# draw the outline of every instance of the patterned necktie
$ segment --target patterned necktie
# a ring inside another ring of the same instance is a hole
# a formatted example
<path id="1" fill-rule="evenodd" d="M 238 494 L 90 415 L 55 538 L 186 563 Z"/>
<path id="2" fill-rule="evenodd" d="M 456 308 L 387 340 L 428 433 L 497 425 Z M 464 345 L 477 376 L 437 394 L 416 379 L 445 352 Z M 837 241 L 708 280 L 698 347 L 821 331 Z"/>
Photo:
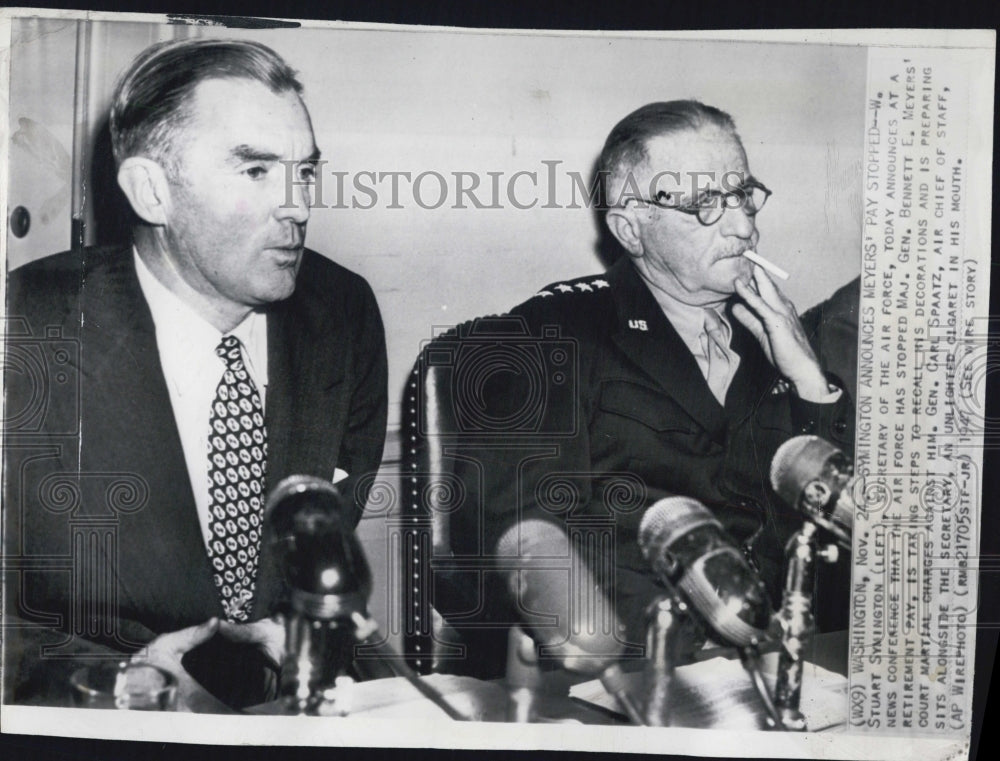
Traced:
<path id="1" fill-rule="evenodd" d="M 711 308 L 705 308 L 704 333 L 702 337 L 702 344 L 708 367 L 706 379 L 710 389 L 720 405 L 725 405 L 725 400 L 733 370 L 733 354 L 729 348 L 726 332 L 726 328 L 717 312 Z"/>
<path id="2" fill-rule="evenodd" d="M 257 389 L 244 365 L 240 342 L 235 336 L 225 336 L 215 350 L 226 366 L 217 388 L 210 417 L 209 456 L 209 526 L 211 537 L 207 550 L 214 570 L 214 578 L 227 619 L 231 621 L 248 621 L 251 611 L 260 546 L 266 468 L 267 446 L 262 403 Z"/>

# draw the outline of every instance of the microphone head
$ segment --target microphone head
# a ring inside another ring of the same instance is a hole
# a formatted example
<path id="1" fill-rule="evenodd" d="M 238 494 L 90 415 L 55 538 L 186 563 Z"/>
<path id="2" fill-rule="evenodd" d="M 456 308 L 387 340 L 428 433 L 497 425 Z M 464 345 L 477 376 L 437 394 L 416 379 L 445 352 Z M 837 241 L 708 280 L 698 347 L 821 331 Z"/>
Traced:
<path id="1" fill-rule="evenodd" d="M 778 448 L 772 460 L 770 475 L 772 488 L 784 501 L 793 506 L 797 504 L 804 486 L 814 479 L 829 458 L 840 451 L 829 442 L 817 436 L 809 435 L 801 435 L 789 439 Z"/>
<path id="2" fill-rule="evenodd" d="M 659 500 L 647 510 L 640 523 L 640 545 L 644 554 L 664 581 L 677 588 L 711 631 L 726 643 L 740 647 L 766 640 L 771 611 L 765 584 L 750 567 L 745 558 L 725 532 L 720 522 L 698 501 L 688 497 L 679 496 Z"/>
<path id="3" fill-rule="evenodd" d="M 684 496 L 675 496 L 659 500 L 647 509 L 640 521 L 639 532 L 639 544 L 648 561 L 656 563 L 665 559 L 670 567 L 668 575 L 675 575 L 680 569 L 675 556 L 671 552 L 664 553 L 674 540 L 690 531 L 703 527 L 714 526 L 720 533 L 723 529 L 720 522 L 697 500 Z"/>
<path id="4" fill-rule="evenodd" d="M 356 535 L 343 522 L 345 507 L 341 494 L 332 483 L 312 476 L 295 475 L 284 479 L 270 493 L 265 508 L 265 522 L 272 531 L 286 579 L 291 589 L 292 607 L 310 617 L 322 620 L 348 616 L 355 611 L 365 611 L 372 584 L 371 572 Z"/>
<path id="5" fill-rule="evenodd" d="M 569 537 L 561 528 L 548 521 L 535 518 L 528 518 L 514 523 L 502 534 L 497 543 L 496 554 L 501 557 L 539 560 L 543 558 L 569 557 Z"/>
<path id="6" fill-rule="evenodd" d="M 537 644 L 540 658 L 555 658 L 562 668 L 579 673 L 596 674 L 622 656 L 623 647 L 617 638 L 619 626 L 616 614 L 605 592 L 610 580 L 598 580 L 593 570 L 606 567 L 606 562 L 587 556 L 588 543 L 572 543 L 564 530 L 546 520 L 528 518 L 513 524 L 501 535 L 495 553 L 504 560 L 501 565 L 521 623 Z"/>
<path id="7" fill-rule="evenodd" d="M 832 534 L 841 546 L 850 549 L 853 529 L 853 497 L 850 492 L 850 482 L 854 473 L 852 460 L 834 445 L 819 437 L 802 435 L 792 438 L 779 447 L 773 459 L 770 473 L 772 487 L 782 500 Z"/>

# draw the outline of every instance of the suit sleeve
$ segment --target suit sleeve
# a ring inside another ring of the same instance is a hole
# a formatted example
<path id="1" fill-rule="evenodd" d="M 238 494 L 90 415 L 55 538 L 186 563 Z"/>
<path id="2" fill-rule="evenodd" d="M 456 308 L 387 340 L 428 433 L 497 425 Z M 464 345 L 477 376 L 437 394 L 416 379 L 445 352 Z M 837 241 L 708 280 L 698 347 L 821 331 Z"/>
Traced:
<path id="1" fill-rule="evenodd" d="M 853 451 L 855 420 L 855 409 L 852 390 L 845 388 L 837 376 L 827 374 L 828 383 L 842 389 L 842 393 L 836 401 L 828 403 L 817 403 L 804 400 L 794 395 L 791 398 L 791 412 L 794 435 L 816 435 L 849 452 Z"/>
<path id="2" fill-rule="evenodd" d="M 349 479 L 342 485 L 344 494 L 354 494 L 354 512 L 349 523 L 356 526 L 364 509 L 371 483 L 380 465 L 385 441 L 387 417 L 387 356 L 384 328 L 375 296 L 367 282 L 360 280 L 358 305 L 351 319 L 358 328 L 353 349 L 354 355 L 353 383 L 348 418 L 338 459 L 338 466 L 349 473 Z"/>
<path id="3" fill-rule="evenodd" d="M 841 388 L 844 392 L 838 401 L 830 404 L 815 404 L 798 399 L 793 403 L 792 414 L 797 433 L 818 435 L 848 452 L 853 452 L 855 433 L 855 409 L 858 321 L 858 307 L 860 295 L 860 279 L 856 278 L 836 291 L 830 298 L 807 311 L 802 318 L 803 325 L 830 384 Z"/>

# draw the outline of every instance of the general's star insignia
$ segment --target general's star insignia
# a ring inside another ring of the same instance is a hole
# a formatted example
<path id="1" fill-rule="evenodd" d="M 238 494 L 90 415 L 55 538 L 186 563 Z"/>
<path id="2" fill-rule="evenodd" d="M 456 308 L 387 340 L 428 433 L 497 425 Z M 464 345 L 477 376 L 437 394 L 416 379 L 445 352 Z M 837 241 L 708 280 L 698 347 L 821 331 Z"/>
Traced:
<path id="1" fill-rule="evenodd" d="M 564 284 L 560 284 L 555 287 L 556 291 L 557 290 L 564 293 L 568 292 L 572 292 L 573 288 L 571 286 Z"/>
<path id="2" fill-rule="evenodd" d="M 575 287 L 583 291 L 592 292 L 593 290 L 589 284 L 583 283 L 577 283 Z"/>
<path id="3" fill-rule="evenodd" d="M 609 287 L 609 283 L 603 279 L 599 279 L 592 282 L 593 286 L 598 289 L 605 288 Z"/>
<path id="4" fill-rule="evenodd" d="M 536 298 L 537 296 L 544 297 L 550 297 L 554 295 L 549 291 L 544 290 L 535 294 Z"/>

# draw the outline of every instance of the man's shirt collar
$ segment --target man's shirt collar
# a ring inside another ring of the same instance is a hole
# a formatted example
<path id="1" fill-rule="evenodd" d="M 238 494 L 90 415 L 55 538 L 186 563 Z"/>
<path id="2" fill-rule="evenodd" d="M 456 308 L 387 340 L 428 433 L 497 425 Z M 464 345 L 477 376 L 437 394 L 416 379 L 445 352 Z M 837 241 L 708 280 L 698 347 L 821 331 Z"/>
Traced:
<path id="1" fill-rule="evenodd" d="M 246 362 L 251 375 L 259 387 L 267 385 L 267 336 L 266 315 L 253 311 L 237 327 L 225 334 L 221 332 L 166 286 L 153 274 L 133 247 L 133 255 L 139 283 L 150 309 L 156 330 L 157 345 L 163 364 L 175 367 L 212 355 L 224 335 L 233 335 L 241 341 Z M 222 370 L 222 359 L 217 359 L 220 377 Z"/>

